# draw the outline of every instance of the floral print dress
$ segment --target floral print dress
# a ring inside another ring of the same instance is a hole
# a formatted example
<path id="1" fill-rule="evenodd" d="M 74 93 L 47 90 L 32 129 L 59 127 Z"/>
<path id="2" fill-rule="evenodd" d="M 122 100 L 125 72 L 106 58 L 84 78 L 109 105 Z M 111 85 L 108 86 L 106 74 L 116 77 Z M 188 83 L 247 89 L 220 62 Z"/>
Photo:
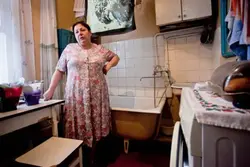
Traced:
<path id="1" fill-rule="evenodd" d="M 91 49 L 85 50 L 80 47 L 77 43 L 73 43 L 68 45 L 64 50 L 58 62 L 56 69 L 63 72 L 67 72 L 67 78 L 65 90 L 64 122 L 65 132 L 65 137 L 70 138 L 83 140 L 84 144 L 89 145 L 87 146 L 92 147 L 93 141 L 97 141 L 101 139 L 101 137 L 108 135 L 111 129 L 111 115 L 110 110 L 108 89 L 104 73 L 103 72 L 103 68 L 106 62 L 110 61 L 115 55 L 115 54 L 107 49 L 100 45 L 93 44 Z"/>

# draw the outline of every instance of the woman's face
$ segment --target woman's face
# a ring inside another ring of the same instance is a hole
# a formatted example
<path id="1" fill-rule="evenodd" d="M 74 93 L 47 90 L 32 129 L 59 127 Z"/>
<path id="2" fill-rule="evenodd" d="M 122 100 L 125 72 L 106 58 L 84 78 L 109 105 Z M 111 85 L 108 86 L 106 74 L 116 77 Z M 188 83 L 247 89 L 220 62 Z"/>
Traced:
<path id="1" fill-rule="evenodd" d="M 80 24 L 78 24 L 74 27 L 74 31 L 75 37 L 78 43 L 82 45 L 85 45 L 91 42 L 91 33 L 87 28 Z"/>

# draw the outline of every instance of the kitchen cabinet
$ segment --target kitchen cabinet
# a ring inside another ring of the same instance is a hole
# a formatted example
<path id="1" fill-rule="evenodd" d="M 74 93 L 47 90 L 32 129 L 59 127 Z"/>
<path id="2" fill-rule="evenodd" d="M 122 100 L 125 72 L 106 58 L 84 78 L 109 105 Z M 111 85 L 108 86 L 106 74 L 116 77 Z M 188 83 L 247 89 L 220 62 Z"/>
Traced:
<path id="1" fill-rule="evenodd" d="M 182 16 L 181 7 L 181 1 L 179 0 L 155 0 L 155 4 L 156 18 L 156 24 L 159 25 L 164 25 L 164 24 L 180 22 L 182 21 L 182 19 L 181 14 Z"/>
<path id="2" fill-rule="evenodd" d="M 195 20 L 211 16 L 212 15 L 212 11 L 211 0 L 161 0 L 155 0 L 156 23 L 159 26 L 171 24 L 175 23 L 179 23 L 185 21 Z"/>
<path id="3" fill-rule="evenodd" d="M 207 17 L 212 15 L 211 2 L 211 0 L 182 0 L 182 6 L 183 16 L 183 20 L 187 20 L 196 19 Z"/>

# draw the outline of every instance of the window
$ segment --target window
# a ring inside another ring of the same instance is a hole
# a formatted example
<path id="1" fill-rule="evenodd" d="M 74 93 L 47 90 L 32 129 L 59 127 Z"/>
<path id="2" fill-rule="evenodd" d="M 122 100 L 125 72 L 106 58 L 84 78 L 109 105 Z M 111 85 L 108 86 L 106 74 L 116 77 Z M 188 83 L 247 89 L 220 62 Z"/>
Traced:
<path id="1" fill-rule="evenodd" d="M 1 0 L 0 7 L 0 83 L 13 82 L 18 80 L 22 75 L 22 52 L 21 31 L 21 25 L 20 8 L 19 1 L 17 0 Z"/>
<path id="2" fill-rule="evenodd" d="M 6 40 L 6 34 L 4 32 L 0 32 L 0 60 L 1 58 L 0 65 L 0 83 L 3 82 L 7 82 L 8 74 L 8 69 L 7 71 L 8 67 L 7 56 L 7 52 L 6 48 L 7 50 L 6 43 L 7 43 Z"/>

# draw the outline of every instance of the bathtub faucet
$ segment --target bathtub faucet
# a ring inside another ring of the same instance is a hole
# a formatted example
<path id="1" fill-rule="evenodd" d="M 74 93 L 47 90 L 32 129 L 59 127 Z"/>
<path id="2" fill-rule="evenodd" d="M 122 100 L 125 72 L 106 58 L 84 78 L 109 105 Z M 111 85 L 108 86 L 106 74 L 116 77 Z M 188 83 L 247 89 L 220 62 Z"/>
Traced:
<path id="1" fill-rule="evenodd" d="M 170 71 L 168 70 L 164 70 L 161 66 L 157 65 L 156 67 L 155 65 L 153 72 L 153 76 L 142 77 L 141 76 L 140 81 L 142 81 L 142 79 L 149 78 L 153 78 L 154 80 L 154 107 L 157 107 L 156 102 L 156 78 L 163 78 L 164 74 L 163 76 L 163 73 L 167 73 L 167 75 L 169 79 L 170 82 Z M 160 75 L 157 75 L 157 73 L 160 73 Z M 167 90 L 166 88 L 165 92 Z"/>
<path id="2" fill-rule="evenodd" d="M 140 81 L 143 79 L 148 78 L 162 78 L 163 76 L 162 75 L 164 72 L 168 74 L 170 72 L 167 70 L 158 70 L 155 68 L 153 72 L 153 76 L 142 77 L 141 76 Z M 159 73 L 162 74 L 160 76 L 156 76 L 158 72 Z"/>
<path id="3" fill-rule="evenodd" d="M 142 77 L 141 76 L 140 81 L 142 81 L 142 79 L 149 78 L 161 78 L 161 76 L 156 76 L 158 77 L 153 76 L 150 76 L 146 77 Z"/>

